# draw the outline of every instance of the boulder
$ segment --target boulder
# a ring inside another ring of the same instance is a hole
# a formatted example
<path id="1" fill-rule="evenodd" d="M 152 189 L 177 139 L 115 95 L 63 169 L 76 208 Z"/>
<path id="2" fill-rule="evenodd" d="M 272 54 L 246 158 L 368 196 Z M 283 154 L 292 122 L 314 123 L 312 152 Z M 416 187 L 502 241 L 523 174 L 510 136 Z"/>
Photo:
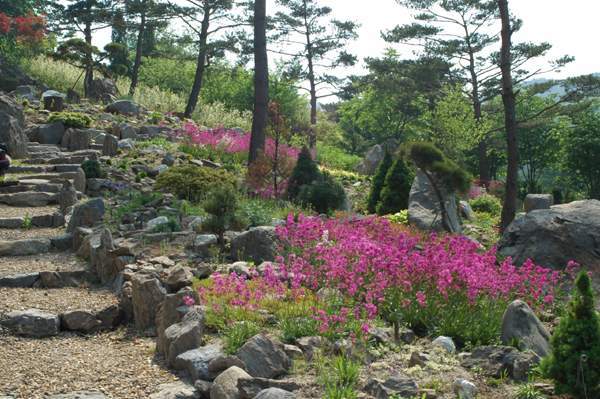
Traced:
<path id="1" fill-rule="evenodd" d="M 256 378 L 245 378 L 238 380 L 238 387 L 241 399 L 252 399 L 254 398 L 263 391 L 271 389 L 285 392 L 289 395 L 284 397 L 289 397 L 290 392 L 300 389 L 300 385 L 292 381 L 278 380 L 255 377 Z"/>
<path id="2" fill-rule="evenodd" d="M 87 333 L 92 332 L 96 330 L 100 327 L 101 323 L 92 312 L 81 310 L 75 310 L 66 312 L 60 315 L 61 319 L 62 325 L 65 330 L 82 332 Z"/>
<path id="3" fill-rule="evenodd" d="M 53 314 L 35 309 L 31 309 L 23 311 L 17 311 L 9 312 L 1 322 L 3 326 L 13 332 L 14 334 L 38 338 L 58 335 L 60 328 L 60 319 L 58 315 Z"/>
<path id="4" fill-rule="evenodd" d="M 441 193 L 447 214 L 444 222 L 440 204 L 440 202 L 430 181 L 427 177 L 421 170 L 417 170 L 416 176 L 413 182 L 409 195 L 409 202 L 408 215 L 409 223 L 423 230 L 445 231 L 446 230 L 453 233 L 461 233 L 461 227 L 458 212 L 458 207 L 455 195 L 444 191 Z"/>
<path id="5" fill-rule="evenodd" d="M 522 352 L 513 347 L 505 346 L 483 346 L 474 348 L 472 352 L 463 358 L 461 365 L 467 369 L 475 368 L 481 372 L 481 374 L 488 377 L 499 378 L 505 373 L 511 378 L 518 381 L 526 381 L 531 368 L 538 364 L 541 360 L 539 356 L 532 351 Z"/>
<path id="6" fill-rule="evenodd" d="M 204 380 L 211 381 L 214 379 L 215 375 L 209 371 L 209 364 L 216 358 L 223 356 L 223 351 L 220 345 L 213 344 L 186 351 L 178 355 L 173 363 L 173 367 L 178 370 L 186 370 L 194 381 L 199 379 Z"/>
<path id="7" fill-rule="evenodd" d="M 287 373 L 291 366 L 291 361 L 287 355 L 283 350 L 283 345 L 267 336 L 262 334 L 258 334 L 247 341 L 239 350 L 237 354 L 238 358 L 243 361 L 249 374 L 254 377 L 273 378 L 281 376 Z"/>
<path id="8" fill-rule="evenodd" d="M 118 100 L 108 105 L 105 110 L 106 112 L 118 114 L 131 116 L 135 116 L 140 113 L 140 109 L 139 105 L 134 102 L 130 100 Z"/>
<path id="9" fill-rule="evenodd" d="M 165 330 L 172 325 L 181 321 L 184 315 L 190 310 L 189 307 L 184 304 L 184 299 L 187 295 L 195 299 L 195 293 L 191 288 L 187 287 L 174 294 L 166 294 L 157 311 L 156 317 L 157 337 L 157 351 L 163 354 L 167 352 L 167 346 L 164 334 Z"/>
<path id="10" fill-rule="evenodd" d="M 595 275 L 600 271 L 600 251 L 598 247 L 600 240 L 600 200 L 584 200 L 560 205 L 556 205 L 548 209 L 531 212 L 513 221 L 506 230 L 498 245 L 498 253 L 503 256 L 511 256 L 516 264 L 521 264 L 530 258 L 537 264 L 558 269 L 564 268 L 570 260 L 574 260 L 583 265 Z"/>
<path id="11" fill-rule="evenodd" d="M 16 87 L 14 91 L 10 94 L 21 99 L 25 99 L 30 102 L 38 100 L 38 93 L 36 88 L 32 85 L 21 85 Z"/>
<path id="12" fill-rule="evenodd" d="M 62 146 L 67 148 L 69 151 L 73 151 L 88 150 L 91 145 L 91 135 L 89 129 L 82 129 L 68 128 L 65 132 L 62 138 L 61 143 Z"/>
<path id="13" fill-rule="evenodd" d="M 61 213 L 66 214 L 68 209 L 77 203 L 78 195 L 70 180 L 66 180 L 63 184 L 58 194 L 58 200 L 59 206 Z"/>
<path id="14" fill-rule="evenodd" d="M 246 368 L 245 364 L 237 357 L 238 356 L 221 354 L 215 358 L 210 361 L 208 365 L 208 371 L 211 376 L 215 376 L 219 374 L 223 371 L 233 366 L 236 366 L 245 369 Z"/>
<path id="15" fill-rule="evenodd" d="M 104 140 L 102 152 L 103 156 L 107 156 L 112 157 L 116 155 L 117 155 L 118 149 L 118 139 L 114 136 L 110 134 L 106 134 L 104 137 Z"/>
<path id="16" fill-rule="evenodd" d="M 478 390 L 475 384 L 465 379 L 456 379 L 453 383 L 453 390 L 457 397 L 461 399 L 475 399 L 477 395 Z"/>
<path id="17" fill-rule="evenodd" d="M 37 239 L 27 239 L 7 241 L 0 241 L 0 256 L 20 256 L 35 255 L 49 252 L 51 248 L 51 243 L 50 239 L 44 238 Z"/>
<path id="18" fill-rule="evenodd" d="M 193 247 L 194 251 L 201 256 L 206 257 L 210 256 L 210 251 L 211 247 L 212 247 L 218 243 L 218 239 L 216 235 L 212 234 L 201 234 L 197 235 L 193 243 Z M 197 225 L 200 225 L 202 220 L 200 217 L 195 220 L 200 220 Z M 191 224 L 192 229 L 194 230 L 196 229 L 195 225 Z"/>
<path id="19" fill-rule="evenodd" d="M 122 140 L 132 139 L 133 140 L 137 138 L 137 128 L 129 124 L 124 123 L 120 123 L 122 124 L 117 125 L 115 129 L 116 134 L 119 139 Z"/>
<path id="20" fill-rule="evenodd" d="M 36 282 L 39 278 L 39 273 L 35 272 L 31 273 L 22 273 L 6 276 L 0 277 L 0 287 L 17 288 L 31 288 Z"/>
<path id="21" fill-rule="evenodd" d="M 94 79 L 91 84 L 89 90 L 89 96 L 92 100 L 99 101 L 106 103 L 112 102 L 117 95 L 118 92 L 116 84 L 113 80 L 106 78 L 101 79 Z"/>
<path id="22" fill-rule="evenodd" d="M 292 393 L 279 388 L 269 388 L 259 392 L 253 399 L 294 399 L 297 397 Z"/>
<path id="23" fill-rule="evenodd" d="M 383 159 L 385 154 L 385 150 L 382 145 L 376 144 L 367 151 L 364 158 L 357 167 L 357 172 L 368 175 L 373 175 L 377 169 L 379 165 Z"/>
<path id="24" fill-rule="evenodd" d="M 24 119 L 23 108 L 15 102 L 10 97 L 0 93 L 0 142 L 7 145 L 9 155 L 14 158 L 26 158 L 28 154 L 28 149 L 27 144 L 29 140 L 24 129 Z"/>
<path id="25" fill-rule="evenodd" d="M 150 395 L 148 399 L 201 399 L 201 398 L 195 387 L 186 383 L 182 381 L 166 384 L 162 384 L 158 386 L 158 392 Z"/>
<path id="26" fill-rule="evenodd" d="M 529 306 L 524 301 L 516 300 L 509 305 L 503 316 L 501 339 L 503 344 L 510 345 L 516 342 L 521 350 L 532 350 L 541 357 L 547 356 L 550 352 L 550 347 L 549 342 L 550 336 L 548 332 Z"/>
<path id="27" fill-rule="evenodd" d="M 222 373 L 216 378 L 211 388 L 210 395 L 210 399 L 241 399 L 238 387 L 238 381 L 241 379 L 251 378 L 251 376 L 239 367 L 233 366 Z"/>
<path id="28" fill-rule="evenodd" d="M 204 314 L 199 310 L 192 310 L 185 315 L 181 322 L 172 325 L 165 330 L 165 347 L 166 351 L 165 355 L 168 365 L 173 366 L 177 357 L 181 354 L 190 350 L 195 349 L 201 346 L 204 332 Z"/>
<path id="29" fill-rule="evenodd" d="M 394 397 L 405 397 L 410 398 L 418 396 L 418 387 L 415 381 L 409 377 L 401 374 L 396 374 L 383 381 L 373 378 L 368 381 L 364 389 L 368 393 L 378 399 L 386 399 Z"/>
<path id="30" fill-rule="evenodd" d="M 59 121 L 54 123 L 44 124 L 39 126 L 35 135 L 35 141 L 41 144 L 51 144 L 56 145 L 60 144 L 65 133 L 65 127 L 63 122 Z"/>
<path id="31" fill-rule="evenodd" d="M 24 192 L 20 192 L 9 194 L 0 194 L 0 202 L 11 206 L 20 207 L 39 207 L 48 205 L 57 202 L 57 198 L 55 194 L 51 193 L 31 191 Z"/>
<path id="32" fill-rule="evenodd" d="M 471 206 L 467 201 L 461 200 L 459 203 L 461 214 L 462 217 L 470 221 L 472 221 L 476 219 L 476 215 Z"/>
<path id="33" fill-rule="evenodd" d="M 528 213 L 534 210 L 545 209 L 549 209 L 553 204 L 553 196 L 550 194 L 529 194 L 525 197 L 524 204 L 524 209 L 526 213 Z"/>
<path id="34" fill-rule="evenodd" d="M 42 100 L 44 104 L 44 109 L 53 112 L 59 112 L 63 111 L 65 107 L 64 103 L 66 98 L 66 95 L 57 91 L 53 90 L 46 90 L 42 95 Z"/>
<path id="35" fill-rule="evenodd" d="M 192 285 L 194 276 L 190 268 L 182 265 L 177 265 L 169 270 L 165 283 L 169 291 L 172 293 L 176 292 L 185 287 Z"/>
<path id="36" fill-rule="evenodd" d="M 451 354 L 455 352 L 456 351 L 456 347 L 452 339 L 452 338 L 444 336 L 440 336 L 433 340 L 432 344 L 434 347 L 438 347 L 442 348 L 447 352 Z"/>
<path id="37" fill-rule="evenodd" d="M 240 234 L 231 240 L 231 257 L 235 260 L 239 260 L 252 261 L 256 264 L 260 264 L 264 261 L 274 261 L 276 253 L 276 241 L 275 228 L 271 226 L 260 226 L 251 229 Z"/>
<path id="38" fill-rule="evenodd" d="M 144 331 L 155 327 L 155 321 L 158 309 L 165 297 L 166 293 L 159 280 L 152 276 L 147 274 L 137 273 L 131 278 L 132 286 L 132 302 L 135 325 L 138 330 Z"/>
<path id="39" fill-rule="evenodd" d="M 100 239 L 90 243 L 90 261 L 92 269 L 96 274 L 102 283 L 105 284 L 114 281 L 120 271 L 117 267 L 113 253 L 116 249 L 116 247 L 111 233 L 108 228 L 102 228 L 100 231 L 95 233 L 100 235 Z"/>
<path id="40" fill-rule="evenodd" d="M 73 212 L 69 220 L 67 228 L 67 232 L 72 232 L 79 227 L 92 227 L 97 223 L 102 221 L 105 213 L 105 207 L 102 198 L 94 198 L 78 204 L 74 206 Z"/>

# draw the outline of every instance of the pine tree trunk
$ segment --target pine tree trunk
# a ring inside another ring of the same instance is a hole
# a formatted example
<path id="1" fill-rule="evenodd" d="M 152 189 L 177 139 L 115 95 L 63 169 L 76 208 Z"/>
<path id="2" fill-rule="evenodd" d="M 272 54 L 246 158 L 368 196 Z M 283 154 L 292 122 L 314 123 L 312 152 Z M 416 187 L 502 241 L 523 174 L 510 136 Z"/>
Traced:
<path id="1" fill-rule="evenodd" d="M 268 63 L 266 41 L 266 0 L 255 0 L 254 9 L 254 56 L 255 62 L 254 85 L 254 104 L 252 130 L 249 155 L 249 164 L 255 161 L 265 146 L 265 132 L 267 124 L 268 90 Z"/>
<path id="2" fill-rule="evenodd" d="M 138 82 L 139 72 L 141 65 L 142 54 L 144 33 L 146 26 L 146 12 L 143 7 L 141 14 L 140 22 L 136 46 L 136 51 L 134 63 L 132 70 L 131 83 L 129 91 L 129 95 L 133 96 L 137 87 Z"/>
<path id="3" fill-rule="evenodd" d="M 508 161 L 506 179 L 506 189 L 501 218 L 501 228 L 503 232 L 514 219 L 516 212 L 516 206 L 518 190 L 518 151 L 517 132 L 518 128 L 516 118 L 516 102 L 511 72 L 512 65 L 511 50 L 511 37 L 512 33 L 511 29 L 510 16 L 508 5 L 508 0 L 498 0 L 498 4 L 502 23 L 502 27 L 501 34 L 502 42 L 500 58 L 500 64 L 502 75 L 502 97 L 504 106 L 506 138 L 507 142 L 507 157 Z"/>
<path id="4" fill-rule="evenodd" d="M 210 8 L 206 7 L 204 10 L 204 15 L 201 28 L 196 69 L 194 81 L 186 107 L 184 114 L 186 118 L 190 118 L 194 111 L 197 105 L 202 86 L 204 73 L 206 64 L 207 48 L 208 32 L 210 21 Z"/>
<path id="5" fill-rule="evenodd" d="M 92 26 L 91 22 L 87 22 L 84 29 L 84 33 L 85 41 L 87 45 L 86 54 L 86 64 L 84 82 L 84 96 L 89 97 L 94 78 L 93 57 L 91 49 L 92 45 Z"/>

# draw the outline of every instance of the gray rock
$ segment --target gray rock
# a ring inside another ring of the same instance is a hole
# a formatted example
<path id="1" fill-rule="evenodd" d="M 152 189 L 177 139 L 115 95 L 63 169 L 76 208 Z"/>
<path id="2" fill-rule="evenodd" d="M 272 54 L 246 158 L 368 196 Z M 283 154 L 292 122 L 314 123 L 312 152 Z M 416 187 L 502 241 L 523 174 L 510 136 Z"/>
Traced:
<path id="1" fill-rule="evenodd" d="M 460 202 L 459 200 L 459 205 L 461 213 L 461 216 L 470 221 L 472 221 L 476 219 L 476 217 L 475 213 L 470 205 L 467 201 L 461 200 Z"/>
<path id="2" fill-rule="evenodd" d="M 111 232 L 108 228 L 103 228 L 94 234 L 100 234 L 100 240 L 93 240 L 90 244 L 90 260 L 91 266 L 103 284 L 112 282 L 117 276 L 120 271 L 115 261 L 115 257 L 113 254 L 116 248 Z"/>
<path id="3" fill-rule="evenodd" d="M 435 346 L 443 348 L 446 352 L 451 353 L 449 354 L 455 353 L 456 349 L 456 347 L 451 337 L 439 336 L 432 342 L 432 345 Z"/>
<path id="4" fill-rule="evenodd" d="M 140 128 L 139 134 L 141 135 L 150 137 L 150 138 L 158 136 L 165 130 L 167 129 L 166 127 L 153 125 L 145 125 Z"/>
<path id="5" fill-rule="evenodd" d="M 167 364 L 173 366 L 177 357 L 184 352 L 201 347 L 204 330 L 204 316 L 202 312 L 198 310 L 192 310 L 185 315 L 181 322 L 172 325 L 165 330 L 165 341 Z"/>
<path id="6" fill-rule="evenodd" d="M 40 338 L 58 335 L 60 327 L 60 321 L 59 316 L 50 313 L 35 309 L 30 309 L 23 311 L 17 311 L 9 312 L 1 322 L 4 327 L 10 330 L 15 334 L 20 335 Z"/>
<path id="7" fill-rule="evenodd" d="M 77 392 L 64 394 L 52 395 L 45 398 L 47 399 L 107 399 L 109 398 L 100 392 L 88 391 L 79 391 Z"/>
<path id="8" fill-rule="evenodd" d="M 169 291 L 173 293 L 178 291 L 182 288 L 187 286 L 191 286 L 193 282 L 193 275 L 190 268 L 181 265 L 177 265 L 169 270 L 165 283 Z"/>
<path id="9" fill-rule="evenodd" d="M 120 149 L 131 150 L 135 147 L 134 143 L 132 139 L 123 139 L 118 142 L 118 148 Z"/>
<path id="10" fill-rule="evenodd" d="M 382 145 L 376 144 L 367 151 L 364 158 L 358 166 L 357 168 L 358 172 L 364 174 L 369 175 L 373 175 L 377 169 L 384 157 L 385 151 Z"/>
<path id="11" fill-rule="evenodd" d="M 454 194 L 443 191 L 442 195 L 447 214 L 444 220 L 439 200 L 431 183 L 427 177 L 422 171 L 418 170 L 410 191 L 408 213 L 409 223 L 422 230 L 447 231 L 454 233 L 460 233 L 461 229 L 460 220 L 458 214 L 458 206 Z"/>
<path id="12" fill-rule="evenodd" d="M 61 251 L 67 251 L 71 248 L 72 248 L 73 239 L 73 235 L 71 233 L 67 233 L 54 237 L 50 238 L 52 249 L 63 252 Z"/>
<path id="13" fill-rule="evenodd" d="M 291 381 L 268 379 L 264 378 L 255 377 L 253 378 L 244 378 L 238 380 L 238 387 L 241 399 L 254 399 L 258 394 L 264 390 L 271 389 L 283 390 L 289 394 L 293 391 L 300 389 L 300 386 L 296 383 Z"/>
<path id="14" fill-rule="evenodd" d="M 169 166 L 173 166 L 175 163 L 175 158 L 172 154 L 168 153 L 167 153 L 164 157 L 162 161 L 163 164 Z"/>
<path id="15" fill-rule="evenodd" d="M 58 122 L 40 125 L 37 130 L 36 141 L 42 144 L 52 144 L 57 145 L 61 143 L 63 136 L 65 132 L 65 127 L 62 122 L 58 121 Z"/>
<path id="16" fill-rule="evenodd" d="M 510 378 L 520 381 L 526 381 L 529 370 L 540 362 L 541 358 L 533 352 L 519 352 L 516 348 L 507 346 L 482 346 L 476 348 L 461 361 L 462 366 L 469 369 L 474 368 L 478 369 L 483 375 L 490 377 L 499 378 L 506 372 Z"/>
<path id="17" fill-rule="evenodd" d="M 133 140 L 137 138 L 137 130 L 134 126 L 124 123 L 119 125 L 118 126 L 118 135 L 120 139 L 120 140 L 124 140 L 131 139 Z"/>
<path id="18" fill-rule="evenodd" d="M 600 251 L 597 246 L 600 241 L 600 200 L 583 200 L 561 205 L 553 205 L 550 209 L 533 211 L 513 221 L 504 233 L 499 243 L 498 253 L 503 256 L 511 256 L 516 264 L 521 264 L 530 258 L 537 264 L 558 269 L 564 268 L 570 260 L 574 260 L 583 265 L 595 275 L 600 271 Z"/>
<path id="19" fill-rule="evenodd" d="M 139 105 L 132 101 L 128 100 L 118 100 L 108 105 L 105 110 L 106 112 L 132 116 L 140 114 L 140 109 Z"/>
<path id="20" fill-rule="evenodd" d="M 50 239 L 44 238 L 38 239 L 28 239 L 8 241 L 0 241 L 0 256 L 23 256 L 40 254 L 49 252 L 51 248 L 51 243 Z"/>
<path id="21" fill-rule="evenodd" d="M 320 336 L 312 336 L 308 337 L 302 337 L 296 340 L 296 344 L 298 345 L 303 352 L 307 360 L 311 360 L 313 357 L 316 351 L 324 346 L 325 342 L 324 338 Z"/>
<path id="22" fill-rule="evenodd" d="M 208 367 L 208 371 L 211 376 L 216 376 L 225 370 L 233 366 L 236 366 L 245 369 L 246 368 L 245 364 L 237 357 L 238 356 L 221 354 L 214 358 L 209 362 Z"/>
<path id="23" fill-rule="evenodd" d="M 284 344 L 283 349 L 286 354 L 290 359 L 295 360 L 304 359 L 304 354 L 302 350 L 297 346 L 296 345 Z"/>
<path id="24" fill-rule="evenodd" d="M 116 97 L 118 92 L 116 84 L 113 80 L 106 78 L 100 79 L 94 79 L 91 84 L 90 87 L 89 97 L 96 101 L 101 101 L 105 103 L 112 101 Z"/>
<path id="25" fill-rule="evenodd" d="M 378 399 L 386 399 L 397 396 L 411 398 L 417 396 L 418 392 L 418 387 L 415 381 L 409 377 L 399 374 L 392 376 L 385 381 L 383 381 L 373 378 L 367 381 L 364 391 Z"/>
<path id="26" fill-rule="evenodd" d="M 529 194 L 525 197 L 524 204 L 524 209 L 526 213 L 528 213 L 534 210 L 546 209 L 550 209 L 553 204 L 553 196 L 550 194 Z"/>
<path id="27" fill-rule="evenodd" d="M 25 158 L 28 154 L 28 148 L 27 144 L 29 140 L 24 129 L 24 120 L 23 107 L 18 104 L 9 96 L 0 93 L 0 143 L 5 143 L 8 148 L 8 153 L 11 157 L 18 158 Z"/>
<path id="28" fill-rule="evenodd" d="M 178 382 L 159 385 L 157 393 L 150 395 L 149 399 L 201 399 L 201 398 L 195 387 L 184 382 Z"/>
<path id="29" fill-rule="evenodd" d="M 238 387 L 238 382 L 240 379 L 251 378 L 251 376 L 239 367 L 233 366 L 222 373 L 216 378 L 211 388 L 210 395 L 210 399 L 241 399 Z"/>
<path id="30" fill-rule="evenodd" d="M 61 212 L 65 214 L 68 208 L 69 208 L 77 203 L 77 192 L 70 181 L 66 180 L 63 184 L 59 193 L 58 194 L 58 201 Z"/>
<path id="31" fill-rule="evenodd" d="M 100 323 L 100 329 L 112 329 L 118 326 L 122 319 L 121 307 L 117 304 L 113 304 L 95 314 Z"/>
<path id="32" fill-rule="evenodd" d="M 216 358 L 223 356 L 223 351 L 220 345 L 212 344 L 187 351 L 178 355 L 173 363 L 173 367 L 178 370 L 186 370 L 194 381 L 199 379 L 203 380 L 212 381 L 216 374 L 209 371 L 209 364 Z"/>
<path id="33" fill-rule="evenodd" d="M 91 142 L 91 135 L 90 130 L 86 129 L 82 129 L 68 128 L 65 132 L 62 139 L 61 144 L 64 147 L 68 148 L 69 151 L 75 151 L 86 150 L 90 148 Z"/>
<path id="34" fill-rule="evenodd" d="M 453 383 L 453 390 L 459 399 L 475 399 L 477 395 L 478 390 L 475 384 L 465 379 L 456 379 Z"/>
<path id="35" fill-rule="evenodd" d="M 269 388 L 259 392 L 259 394 L 255 396 L 255 399 L 295 399 L 296 395 L 292 393 L 279 388 Z"/>
<path id="36" fill-rule="evenodd" d="M 14 91 L 11 92 L 12 95 L 19 98 L 28 100 L 30 102 L 38 100 L 38 93 L 36 88 L 32 85 L 21 85 L 16 87 Z"/>
<path id="37" fill-rule="evenodd" d="M 106 134 L 104 138 L 102 153 L 103 156 L 109 156 L 111 157 L 117 155 L 118 149 L 118 139 L 114 136 L 110 134 Z"/>
<path id="38" fill-rule="evenodd" d="M 196 390 L 200 396 L 201 399 L 210 399 L 210 391 L 212 387 L 212 382 L 200 380 L 196 380 L 193 386 L 197 389 Z"/>
<path id="39" fill-rule="evenodd" d="M 0 277 L 0 287 L 17 288 L 29 288 L 33 286 L 39 278 L 39 273 L 36 272 L 32 273 L 23 273 L 12 275 Z"/>
<path id="40" fill-rule="evenodd" d="M 74 206 L 73 213 L 68 223 L 67 232 L 73 232 L 78 227 L 92 227 L 103 219 L 105 211 L 104 201 L 100 198 L 94 198 L 78 204 Z"/>
<path id="41" fill-rule="evenodd" d="M 150 275 L 138 273 L 131 278 L 132 286 L 132 302 L 135 325 L 137 329 L 143 331 L 155 327 L 155 321 L 159 307 L 165 297 L 166 293 L 159 280 Z"/>
<path id="42" fill-rule="evenodd" d="M 283 345 L 263 334 L 260 334 L 253 337 L 244 344 L 239 350 L 237 354 L 238 358 L 243 361 L 249 374 L 254 377 L 273 378 L 281 376 L 287 373 L 291 366 L 291 361 L 283 350 Z"/>
<path id="43" fill-rule="evenodd" d="M 217 236 L 213 234 L 200 234 L 202 235 L 197 235 L 194 241 L 193 246 L 194 251 L 200 255 L 206 257 L 210 256 L 210 248 L 217 244 L 218 240 Z M 195 226 L 191 226 L 194 230 L 195 230 Z M 201 225 L 201 221 L 198 223 Z"/>
<path id="44" fill-rule="evenodd" d="M 532 350 L 541 357 L 547 356 L 550 352 L 550 347 L 549 342 L 550 336 L 548 332 L 529 306 L 524 301 L 516 300 L 509 305 L 503 316 L 501 339 L 503 344 L 510 345 L 517 342 L 520 350 Z"/>
<path id="45" fill-rule="evenodd" d="M 99 328 L 101 323 L 92 312 L 81 310 L 77 310 L 73 311 L 69 311 L 62 314 L 60 316 L 63 328 L 67 330 L 73 331 L 77 331 L 87 333 L 95 331 Z"/>
<path id="46" fill-rule="evenodd" d="M 239 260 L 252 261 L 256 264 L 260 264 L 264 261 L 274 261 L 276 252 L 276 243 L 275 228 L 271 226 L 259 226 L 242 233 L 233 238 L 231 242 L 231 257 L 235 260 Z"/>
<path id="47" fill-rule="evenodd" d="M 42 100 L 44 104 L 44 109 L 45 109 L 51 112 L 59 112 L 63 111 L 65 107 L 64 104 L 66 97 L 66 95 L 60 92 L 53 90 L 48 90 L 42 93 Z"/>
<path id="48" fill-rule="evenodd" d="M 0 194 L 0 202 L 10 206 L 21 207 L 40 207 L 55 203 L 57 202 L 57 198 L 56 194 L 52 193 L 29 191 L 24 192 L 20 192 L 8 194 Z"/>
<path id="49" fill-rule="evenodd" d="M 164 225 L 162 224 L 167 224 L 169 221 L 168 217 L 164 216 L 160 216 L 155 218 L 148 221 L 146 229 L 149 230 L 153 230 L 159 226 Z"/>

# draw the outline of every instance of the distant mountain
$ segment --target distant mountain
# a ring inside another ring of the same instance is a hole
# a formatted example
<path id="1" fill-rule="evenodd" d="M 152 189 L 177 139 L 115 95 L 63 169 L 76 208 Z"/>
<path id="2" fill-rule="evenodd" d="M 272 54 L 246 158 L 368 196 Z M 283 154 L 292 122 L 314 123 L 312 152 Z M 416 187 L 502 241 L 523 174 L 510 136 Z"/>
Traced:
<path id="1" fill-rule="evenodd" d="M 565 80 L 556 80 L 557 84 L 551 87 L 547 90 L 539 95 L 542 97 L 557 96 L 561 96 L 566 94 L 566 87 Z M 550 79 L 540 78 L 538 79 L 534 79 L 524 82 L 523 85 L 524 87 L 535 85 L 547 83 L 553 81 Z M 600 79 L 600 72 L 598 73 L 594 73 L 591 75 Z"/>

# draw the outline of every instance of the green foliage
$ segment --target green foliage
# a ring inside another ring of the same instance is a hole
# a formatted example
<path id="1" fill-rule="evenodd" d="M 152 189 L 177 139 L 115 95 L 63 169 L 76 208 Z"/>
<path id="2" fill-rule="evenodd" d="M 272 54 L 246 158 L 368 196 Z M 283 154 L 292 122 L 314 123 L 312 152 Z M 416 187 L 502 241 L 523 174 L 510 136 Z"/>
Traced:
<path id="1" fill-rule="evenodd" d="M 311 183 L 301 186 L 297 199 L 300 203 L 308 205 L 318 213 L 321 214 L 329 214 L 331 211 L 341 209 L 346 199 L 345 192 L 341 184 L 334 179 L 327 173 L 323 173 L 319 179 Z"/>
<path id="2" fill-rule="evenodd" d="M 239 213 L 241 218 L 245 223 L 249 227 L 254 227 L 259 226 L 270 225 L 272 221 L 272 217 L 271 210 L 265 205 L 263 201 L 257 199 L 255 200 L 248 200 L 241 203 Z"/>
<path id="3" fill-rule="evenodd" d="M 28 230 L 32 228 L 33 227 L 31 215 L 30 217 L 29 213 L 26 213 L 23 219 L 23 220 L 21 228 L 25 230 Z"/>
<path id="4" fill-rule="evenodd" d="M 470 188 L 471 180 L 467 172 L 462 169 L 453 161 L 445 157 L 441 151 L 431 143 L 423 142 L 414 142 L 409 145 L 408 150 L 408 154 L 417 167 L 432 174 L 435 179 L 447 189 L 452 192 L 456 191 L 461 192 L 465 192 Z"/>
<path id="5" fill-rule="evenodd" d="M 288 190 L 287 194 L 290 199 L 296 199 L 298 196 L 303 185 L 310 184 L 320 178 L 320 172 L 315 162 L 314 162 L 308 149 L 304 147 L 299 154 L 298 159 L 288 183 Z"/>
<path id="6" fill-rule="evenodd" d="M 178 221 L 174 218 L 173 217 L 169 217 L 167 223 L 163 223 L 156 226 L 152 229 L 153 234 L 154 233 L 169 233 L 181 231 L 181 226 Z"/>
<path id="7" fill-rule="evenodd" d="M 579 398 L 588 398 L 600 396 L 600 321 L 594 305 L 594 295 L 590 278 L 587 273 L 581 271 L 575 282 L 576 289 L 570 302 L 566 313 L 561 319 L 551 338 L 552 354 L 543 359 L 541 367 L 544 374 L 554 380 L 557 393 L 561 394 L 566 393 Z"/>
<path id="8" fill-rule="evenodd" d="M 90 126 L 93 120 L 89 115 L 83 113 L 63 111 L 61 112 L 51 113 L 47 121 L 48 123 L 61 122 L 67 127 L 78 128 L 86 128 Z"/>
<path id="9" fill-rule="evenodd" d="M 349 357 L 345 356 L 338 356 L 331 360 L 329 359 L 322 360 L 318 367 L 320 377 L 325 389 L 324 399 L 354 399 L 358 397 L 356 390 L 358 384 L 361 366 L 359 362 L 353 360 Z"/>
<path id="10" fill-rule="evenodd" d="M 362 158 L 356 155 L 349 154 L 342 149 L 336 146 L 318 143 L 317 148 L 317 160 L 319 164 L 328 168 L 339 169 L 349 171 L 355 170 Z"/>
<path id="11" fill-rule="evenodd" d="M 106 173 L 102 167 L 99 161 L 95 160 L 86 160 L 81 164 L 81 168 L 82 168 L 85 174 L 86 178 L 102 178 L 106 177 Z"/>
<path id="12" fill-rule="evenodd" d="M 414 173 L 406 164 L 402 158 L 398 158 L 387 172 L 382 190 L 380 195 L 381 199 L 376 208 L 377 213 L 380 215 L 390 214 L 395 213 L 403 209 L 407 209 L 410 191 L 414 177 Z"/>
<path id="13" fill-rule="evenodd" d="M 500 200 L 496 197 L 486 193 L 474 198 L 469 200 L 469 204 L 475 212 L 481 212 L 490 214 L 495 216 L 499 215 L 502 209 L 502 205 Z"/>
<path id="14" fill-rule="evenodd" d="M 298 338 L 318 335 L 318 328 L 316 320 L 311 317 L 288 317 L 281 319 L 278 326 L 281 331 L 282 340 L 287 343 L 294 343 Z"/>
<path id="15" fill-rule="evenodd" d="M 233 228 L 240 223 L 238 214 L 239 206 L 237 193 L 232 185 L 217 185 L 211 190 L 207 199 L 204 204 L 204 209 L 209 216 L 203 224 L 204 228 L 214 233 L 219 237 L 219 241 L 222 247 L 224 244 L 224 232 Z"/>
<path id="16" fill-rule="evenodd" d="M 544 399 L 545 397 L 533 383 L 524 383 L 526 384 L 519 385 L 516 392 L 515 399 Z"/>
<path id="17" fill-rule="evenodd" d="M 407 225 L 408 225 L 408 211 L 409 210 L 405 209 L 399 212 L 387 216 L 387 219 L 391 221 L 390 222 L 398 224 Z"/>
<path id="18" fill-rule="evenodd" d="M 251 321 L 239 321 L 226 328 L 223 332 L 224 348 L 225 353 L 232 355 L 236 354 L 239 349 L 244 345 L 246 341 L 260 332 L 260 328 L 259 325 Z"/>
<path id="19" fill-rule="evenodd" d="M 235 177 L 226 170 L 201 167 L 193 165 L 173 166 L 163 173 L 159 175 L 156 181 L 155 188 L 161 190 L 177 195 L 181 199 L 185 199 L 194 202 L 198 202 L 205 198 L 207 193 L 216 188 L 227 186 L 231 188 L 235 187 L 236 183 Z"/>
<path id="20" fill-rule="evenodd" d="M 162 198 L 162 194 L 154 192 L 150 193 L 146 193 L 135 191 L 130 191 L 120 194 L 118 204 L 120 205 L 116 208 L 109 208 L 109 216 L 110 224 L 114 225 L 121 223 L 121 218 L 126 214 L 137 210 L 153 202 Z"/>
<path id="21" fill-rule="evenodd" d="M 387 150 L 382 161 L 378 167 L 372 181 L 371 190 L 368 197 L 367 202 L 367 208 L 368 212 L 372 214 L 376 212 L 377 206 L 379 204 L 381 197 L 381 192 L 385 184 L 385 179 L 387 175 L 389 169 L 392 165 L 393 161 L 390 153 Z"/>

